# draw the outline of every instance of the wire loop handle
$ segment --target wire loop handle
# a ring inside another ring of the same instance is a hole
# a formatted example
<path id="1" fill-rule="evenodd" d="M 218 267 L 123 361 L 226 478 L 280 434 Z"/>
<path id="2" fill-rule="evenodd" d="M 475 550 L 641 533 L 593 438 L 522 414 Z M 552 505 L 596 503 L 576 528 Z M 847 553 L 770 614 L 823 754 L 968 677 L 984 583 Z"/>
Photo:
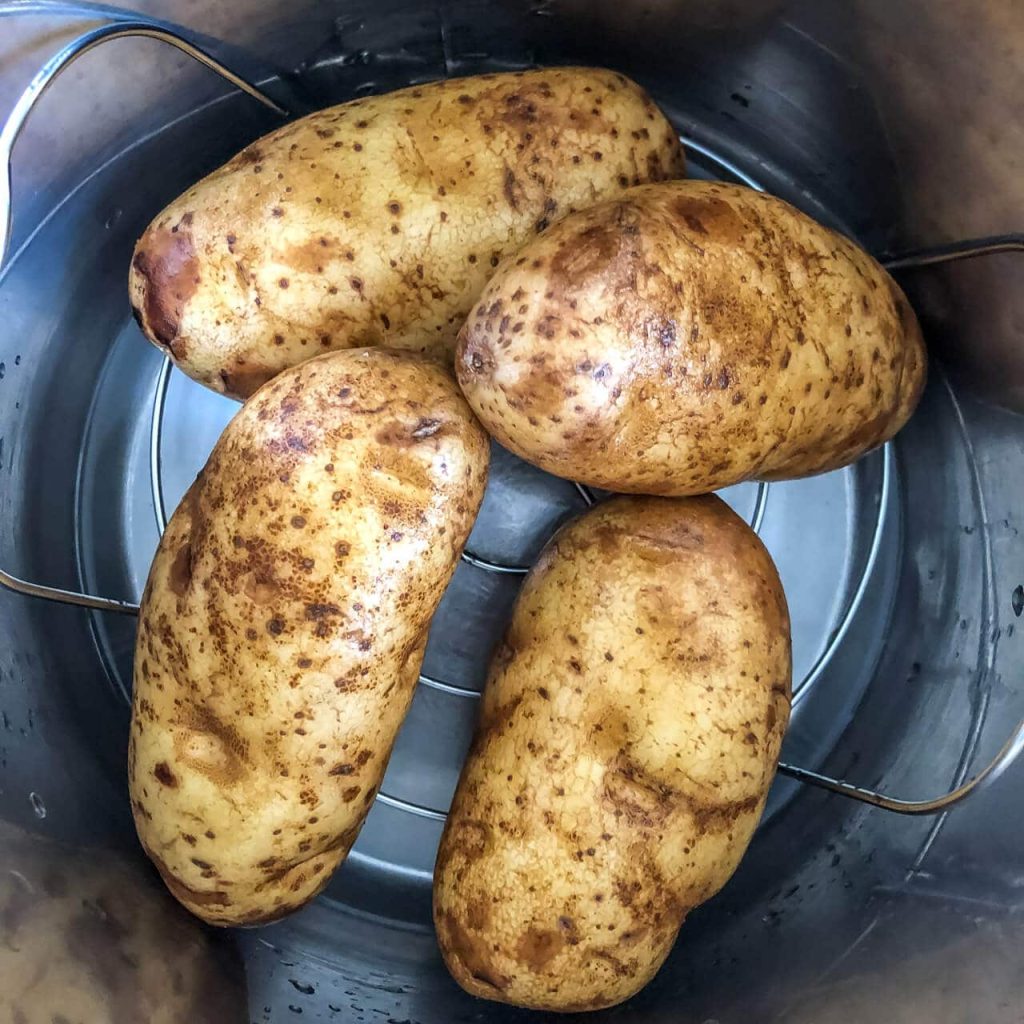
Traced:
<path id="1" fill-rule="evenodd" d="M 106 18 L 107 23 L 85 31 L 67 44 L 44 64 L 19 96 L 0 131 L 0 270 L 2 270 L 12 230 L 12 164 L 13 150 L 21 131 L 34 107 L 45 91 L 74 61 L 93 48 L 112 39 L 128 37 L 152 38 L 172 46 L 218 74 L 231 84 L 280 115 L 288 113 L 269 96 L 194 44 L 163 24 L 142 18 L 116 8 L 98 4 L 48 2 L 44 0 L 15 0 L 0 5 L 0 16 L 15 14 L 68 14 Z M 137 615 L 139 606 L 132 602 L 47 586 L 20 578 L 0 568 L 0 586 L 27 596 L 104 611 Z"/>
<path id="2" fill-rule="evenodd" d="M 231 84 L 278 114 L 287 115 L 286 111 L 266 94 L 194 44 L 169 29 L 144 19 L 124 17 L 84 32 L 67 44 L 42 66 L 16 101 L 0 132 L 0 258 L 2 269 L 12 230 L 12 159 L 14 145 L 32 110 L 45 91 L 74 61 L 93 48 L 112 39 L 131 37 L 152 38 L 168 44 L 218 74 Z"/>
<path id="3" fill-rule="evenodd" d="M 1024 233 L 1013 233 L 974 239 L 961 240 L 943 245 L 910 251 L 900 254 L 880 256 L 878 261 L 889 271 L 911 270 L 981 257 L 1024 251 Z"/>
<path id="4" fill-rule="evenodd" d="M 995 781 L 1016 759 L 1024 750 L 1024 720 L 1022 720 L 992 760 L 970 780 L 937 798 L 927 800 L 911 801 L 890 797 L 884 794 L 796 766 L 780 762 L 777 772 L 799 782 L 888 811 L 911 816 L 922 816 L 939 814 Z"/>

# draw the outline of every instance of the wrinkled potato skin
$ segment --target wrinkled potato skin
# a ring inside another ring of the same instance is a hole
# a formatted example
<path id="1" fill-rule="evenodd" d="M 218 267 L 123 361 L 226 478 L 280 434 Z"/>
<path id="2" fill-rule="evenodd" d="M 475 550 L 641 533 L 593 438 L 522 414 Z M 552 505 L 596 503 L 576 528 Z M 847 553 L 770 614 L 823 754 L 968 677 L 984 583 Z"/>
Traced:
<path id="1" fill-rule="evenodd" d="M 917 319 L 899 287 L 873 259 L 850 242 L 773 197 L 732 185 L 691 181 L 645 186 L 562 220 L 501 266 L 468 318 L 459 340 L 457 371 L 464 392 L 491 435 L 516 454 L 552 473 L 615 491 L 678 495 L 702 493 L 749 479 L 791 479 L 841 467 L 891 438 L 909 418 L 923 389 L 927 360 Z"/>
<path id="2" fill-rule="evenodd" d="M 130 279 L 131 300 L 142 330 L 190 376 L 219 392 L 244 398 L 274 374 L 322 350 L 378 345 L 429 352 L 450 361 L 458 329 L 499 260 L 560 216 L 638 184 L 683 175 L 684 155 L 675 130 L 639 87 L 621 75 L 603 70 L 568 68 L 484 76 L 431 84 L 355 101 L 307 116 L 261 139 L 163 210 L 137 244 Z"/>
<path id="3" fill-rule="evenodd" d="M 347 854 L 372 803 L 416 682 L 431 617 L 455 567 L 483 495 L 489 451 L 487 440 L 445 369 L 418 355 L 352 350 L 327 355 L 286 372 L 252 398 L 229 424 L 201 474 L 167 525 L 143 597 L 136 648 L 129 770 L 132 805 L 140 840 L 173 894 L 192 912 L 216 925 L 258 924 L 283 916 L 313 898 Z"/>
<path id="4" fill-rule="evenodd" d="M 583 516 L 557 534 L 525 582 L 504 643 L 498 648 L 485 689 L 478 729 L 449 814 L 435 869 L 434 918 L 442 954 L 454 978 L 471 994 L 536 1009 L 575 1011 L 607 1007 L 628 998 L 649 981 L 664 961 L 688 912 L 717 892 L 735 870 L 761 815 L 790 713 L 791 660 L 788 611 L 775 567 L 755 534 L 719 498 L 617 498 Z"/>

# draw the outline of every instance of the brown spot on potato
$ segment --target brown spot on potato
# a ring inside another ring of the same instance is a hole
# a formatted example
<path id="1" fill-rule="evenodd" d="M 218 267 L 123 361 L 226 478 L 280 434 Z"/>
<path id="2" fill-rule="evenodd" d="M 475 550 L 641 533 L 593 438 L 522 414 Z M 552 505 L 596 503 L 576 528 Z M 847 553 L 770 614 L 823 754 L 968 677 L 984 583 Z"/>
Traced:
<path id="1" fill-rule="evenodd" d="M 442 423 L 439 419 L 425 418 L 421 418 L 412 431 L 412 437 L 419 440 L 434 436 L 442 428 Z"/>
<path id="2" fill-rule="evenodd" d="M 327 618 L 339 616 L 341 613 L 340 609 L 337 605 L 330 603 L 312 603 L 306 605 L 305 612 L 306 619 L 312 621 L 316 621 Z"/>
<path id="3" fill-rule="evenodd" d="M 258 145 L 252 144 L 244 149 L 234 157 L 231 163 L 238 166 L 254 165 L 260 163 L 264 158 L 264 152 Z"/>
<path id="4" fill-rule="evenodd" d="M 630 824 L 645 827 L 652 827 L 666 820 L 671 811 L 672 789 L 648 774 L 640 764 L 622 754 L 604 774 L 603 797 L 617 814 L 623 815 Z"/>
<path id="5" fill-rule="evenodd" d="M 567 290 L 572 290 L 579 281 L 600 277 L 618 253 L 622 235 L 616 227 L 595 225 L 582 231 L 572 244 L 559 248 L 552 259 L 550 275 L 552 283 Z"/>
<path id="6" fill-rule="evenodd" d="M 683 221 L 690 230 L 700 235 L 707 236 L 708 232 L 703 222 L 698 215 L 687 210 L 683 210 L 682 215 Z"/>
<path id="7" fill-rule="evenodd" d="M 503 183 L 503 191 L 507 202 L 513 210 L 519 212 L 520 197 L 517 192 L 518 186 L 518 180 L 511 168 L 506 167 Z"/>
<path id="8" fill-rule="evenodd" d="M 169 766 L 166 762 L 158 762 L 154 767 L 153 773 L 155 777 L 161 784 L 170 788 L 175 788 L 179 785 L 177 778 Z"/>
<path id="9" fill-rule="evenodd" d="M 268 604 L 280 596 L 280 586 L 269 574 L 257 571 L 247 577 L 242 589 L 245 596 L 257 604 Z"/>
<path id="10" fill-rule="evenodd" d="M 185 307 L 196 292 L 200 279 L 200 263 L 195 253 L 191 231 L 176 228 L 169 231 L 163 228 L 150 228 L 140 241 L 133 259 L 133 268 L 144 281 L 141 315 L 144 326 L 153 338 L 170 349 L 175 356 L 182 358 L 185 353 L 180 343 L 175 348 Z"/>
<path id="11" fill-rule="evenodd" d="M 492 841 L 492 831 L 490 825 L 483 821 L 464 817 L 453 823 L 452 832 L 453 848 L 469 863 L 482 857 L 489 847 Z"/>
<path id="12" fill-rule="evenodd" d="M 248 754 L 248 743 L 244 740 L 235 727 L 224 722 L 208 707 L 200 705 L 191 707 L 182 713 L 181 720 L 183 731 L 175 737 L 175 750 L 180 761 L 214 781 L 228 785 L 236 783 L 245 773 L 245 767 Z"/>
<path id="13" fill-rule="evenodd" d="M 491 988 L 501 991 L 509 986 L 511 979 L 496 968 L 486 943 L 476 940 L 452 913 L 441 914 L 438 924 L 438 937 L 442 950 L 449 956 L 455 958 L 458 965 L 471 979 Z"/>
<path id="14" fill-rule="evenodd" d="M 192 547 L 190 542 L 186 541 L 178 550 L 171 565 L 168 575 L 168 585 L 171 591 L 178 597 L 184 597 L 187 592 L 192 579 Z"/>
<path id="15" fill-rule="evenodd" d="M 566 944 L 565 933 L 561 930 L 542 929 L 531 925 L 518 939 L 514 954 L 517 960 L 533 972 L 541 972 L 562 950 Z"/>
<path id="16" fill-rule="evenodd" d="M 490 906 L 486 901 L 478 900 L 470 904 L 466 910 L 466 918 L 469 928 L 475 931 L 479 931 L 487 928 L 491 920 L 491 910 Z"/>
<path id="17" fill-rule="evenodd" d="M 535 325 L 535 330 L 537 334 L 546 339 L 551 340 L 557 336 L 558 330 L 561 324 L 561 318 L 554 315 L 547 315 L 538 321 Z"/>
<path id="18" fill-rule="evenodd" d="M 157 868 L 165 884 L 176 899 L 190 909 L 222 907 L 230 906 L 231 901 L 229 895 L 224 890 L 202 891 L 187 885 L 176 878 L 166 863 L 142 840 L 143 847 L 147 855 Z"/>
<path id="19" fill-rule="evenodd" d="M 250 366 L 237 366 L 227 369 L 222 369 L 219 374 L 224 393 L 230 396 L 245 399 L 250 397 L 275 375 L 275 371 L 264 366 Z"/>

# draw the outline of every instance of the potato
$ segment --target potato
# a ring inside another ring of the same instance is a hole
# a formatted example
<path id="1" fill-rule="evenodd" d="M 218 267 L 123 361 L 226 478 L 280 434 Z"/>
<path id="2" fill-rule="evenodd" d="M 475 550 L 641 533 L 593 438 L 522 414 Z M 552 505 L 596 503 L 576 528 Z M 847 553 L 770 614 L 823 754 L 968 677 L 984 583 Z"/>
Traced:
<path id="1" fill-rule="evenodd" d="M 312 899 L 347 854 L 373 801 L 416 682 L 431 617 L 455 567 L 483 495 L 489 450 L 487 440 L 445 369 L 422 356 L 374 349 L 329 354 L 286 372 L 251 399 L 231 422 L 162 537 L 143 597 L 137 638 L 129 768 L 132 805 L 140 840 L 173 894 L 195 914 L 214 924 L 255 924 L 278 918 Z"/>
<path id="2" fill-rule="evenodd" d="M 677 495 L 699 494 L 749 479 L 774 480 L 805 476 L 841 467 L 893 436 L 911 415 L 923 388 L 927 360 L 918 323 L 900 288 L 868 254 L 776 198 L 734 185 L 689 181 L 642 187 L 560 221 L 500 267 L 466 322 L 458 343 L 457 372 L 466 397 L 491 434 L 513 452 L 549 472 L 613 491 Z"/>
<path id="3" fill-rule="evenodd" d="M 558 217 L 636 184 L 682 175 L 685 158 L 675 130 L 636 84 L 611 71 L 563 68 L 446 81 L 358 100 L 311 115 L 265 136 L 165 209 L 139 240 L 132 265 L 130 291 L 137 318 L 148 338 L 166 349 L 183 372 L 215 390 L 243 398 L 276 373 L 322 350 L 375 345 L 413 349 L 451 357 L 457 330 L 499 260 Z"/>
<path id="4" fill-rule="evenodd" d="M 484 693 L 478 729 L 447 819 L 435 869 L 434 918 L 443 958 L 456 980 L 471 994 L 554 1012 L 598 1009 L 627 999 L 651 979 L 668 954 L 687 912 L 716 893 L 732 874 L 747 846 L 763 809 L 789 715 L 791 662 L 788 612 L 775 567 L 755 534 L 717 497 L 686 499 L 619 497 L 588 513 L 558 533 L 524 583 L 503 645 L 497 650 Z"/>

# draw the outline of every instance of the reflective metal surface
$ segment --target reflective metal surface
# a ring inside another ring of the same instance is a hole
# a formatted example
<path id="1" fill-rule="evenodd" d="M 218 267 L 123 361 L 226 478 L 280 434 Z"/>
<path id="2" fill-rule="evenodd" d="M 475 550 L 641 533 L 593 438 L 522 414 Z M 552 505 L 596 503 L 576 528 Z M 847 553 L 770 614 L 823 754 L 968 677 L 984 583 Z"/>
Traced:
<path id="1" fill-rule="evenodd" d="M 63 1021 L 171 1024 L 242 1024 L 246 1019 L 241 962 L 224 940 L 203 932 L 171 898 L 153 885 L 152 875 L 139 864 L 97 849 L 86 850 L 42 839 L 8 824 L 0 824 L 0 991 L 0 1019 L 25 1024 L 52 1024 Z"/>
<path id="2" fill-rule="evenodd" d="M 496 3 L 281 6 L 265 3 L 209 12 L 180 3 L 144 7 L 300 67 L 296 88 L 313 104 L 450 74 L 539 62 L 609 63 L 643 80 L 705 155 L 695 168 L 722 176 L 730 166 L 883 252 L 1014 230 L 1013 212 L 1022 210 L 1021 179 L 991 163 L 1020 161 L 1019 127 L 1005 124 L 1023 77 L 1011 59 L 1024 35 L 1012 2 L 938 6 L 915 2 L 595 4 Z M 926 796 L 967 780 L 996 751 L 1024 709 L 1018 619 L 1024 607 L 1024 544 L 1020 539 L 1024 426 L 1014 414 L 978 402 L 961 381 L 1013 405 L 1012 387 L 992 390 L 990 376 L 1021 380 L 1021 360 L 1006 362 L 1020 317 L 1000 287 L 1015 280 L 1001 257 L 918 274 L 921 294 L 953 295 L 946 338 L 955 384 L 937 371 L 919 413 L 892 447 L 833 477 L 726 495 L 759 529 L 778 560 L 794 612 L 799 693 L 785 757 L 886 792 Z M 58 166 L 30 124 L 16 152 L 15 191 L 39 227 L 0 281 L 0 563 L 24 576 L 131 600 L 138 596 L 158 534 L 153 499 L 154 451 L 167 510 L 188 484 L 233 407 L 172 373 L 159 432 L 153 428 L 161 360 L 130 323 L 123 283 L 133 240 L 156 209 L 274 121 L 241 96 L 214 99 L 193 71 L 142 61 L 128 68 L 82 60 L 85 86 L 44 100 L 57 134 L 88 112 L 90 130 Z M 934 821 L 903 820 L 780 781 L 751 852 L 725 893 L 693 915 L 659 978 L 625 1008 L 598 1016 L 637 1022 L 861 1019 L 871 1013 L 902 1021 L 1004 1021 L 1024 1000 L 1016 958 L 1023 831 L 1020 765 L 968 804 Z M 249 966 L 250 1019 L 503 1021 L 521 1014 L 468 999 L 443 973 L 427 923 L 432 853 L 468 734 L 489 646 L 506 617 L 520 577 L 461 565 L 432 632 L 425 674 L 369 823 L 326 897 L 291 921 L 240 938 Z M 122 781 L 133 622 L 0 594 L 0 704 L 8 729 L 0 735 L 1 814 L 39 831 L 134 852 Z M 584 505 L 580 493 L 501 454 L 471 548 L 482 561 L 527 564 L 558 520 Z M 981 338 L 1003 373 L 977 376 L 958 348 Z M 928 1000 L 923 987 L 938 971 L 960 982 L 943 1000 Z M 121 105 L 112 102 L 121 73 L 132 83 L 155 76 Z M 951 98 L 972 117 L 952 120 L 934 97 Z M 1003 128 L 997 144 L 983 145 L 972 125 Z M 989 75 L 961 64 L 988 54 Z M 0 35 L 0 89 L 10 83 Z M 951 286 L 962 274 L 985 287 Z"/>

